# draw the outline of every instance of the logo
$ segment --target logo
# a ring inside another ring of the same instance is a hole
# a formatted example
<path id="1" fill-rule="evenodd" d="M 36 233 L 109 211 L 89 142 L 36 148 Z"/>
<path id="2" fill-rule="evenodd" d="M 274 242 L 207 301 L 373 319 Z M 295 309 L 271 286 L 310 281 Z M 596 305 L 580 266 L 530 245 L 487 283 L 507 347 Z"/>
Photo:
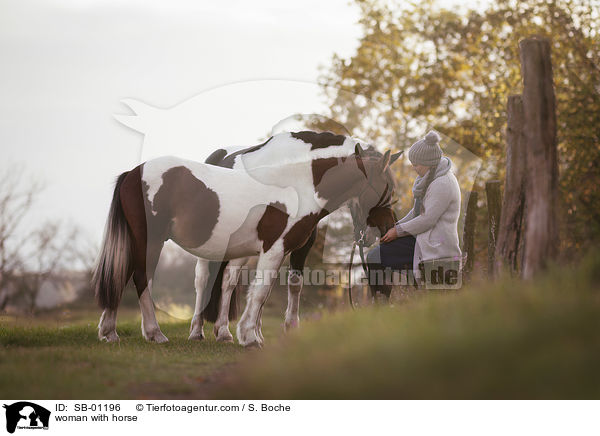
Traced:
<path id="1" fill-rule="evenodd" d="M 462 284 L 462 260 L 459 258 L 444 258 L 422 262 L 422 271 L 426 288 L 430 290 L 439 289 L 459 289 Z"/>
<path id="2" fill-rule="evenodd" d="M 31 402 L 22 401 L 7 405 L 2 405 L 6 410 L 6 428 L 9 433 L 14 433 L 16 429 L 48 429 L 50 416 L 51 412 L 43 407 Z"/>

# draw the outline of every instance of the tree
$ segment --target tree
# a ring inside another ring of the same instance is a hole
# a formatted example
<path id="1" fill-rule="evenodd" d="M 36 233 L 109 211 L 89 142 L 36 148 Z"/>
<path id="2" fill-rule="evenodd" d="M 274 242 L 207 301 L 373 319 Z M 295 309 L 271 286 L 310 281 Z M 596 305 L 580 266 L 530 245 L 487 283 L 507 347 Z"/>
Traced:
<path id="1" fill-rule="evenodd" d="M 30 184 L 28 188 L 22 189 L 22 168 L 14 167 L 14 169 L 5 171 L 0 178 L 0 310 L 4 310 L 9 301 L 11 294 L 9 284 L 14 282 L 15 274 L 21 263 L 20 251 L 25 241 L 17 236 L 24 217 L 30 209 L 39 187 L 36 183 Z"/>
<path id="2" fill-rule="evenodd" d="M 55 281 L 62 270 L 71 269 L 75 266 L 91 271 L 95 251 L 84 241 L 78 228 L 72 225 L 68 226 L 56 221 L 47 221 L 29 231 L 25 228 L 24 221 L 28 216 L 41 190 L 40 183 L 28 181 L 22 168 L 18 166 L 4 172 L 0 177 L 0 310 L 5 310 L 9 303 L 22 305 L 30 312 L 35 311 L 37 298 L 43 285 L 52 277 Z"/>
<path id="3" fill-rule="evenodd" d="M 533 34 L 551 38 L 557 109 L 559 166 L 562 208 L 565 212 L 562 229 L 569 248 L 597 241 L 600 237 L 600 152 L 600 3 L 596 0 L 532 0 L 522 1 L 500 0 L 492 3 L 484 10 L 468 9 L 453 11 L 438 7 L 433 0 L 392 8 L 389 3 L 367 0 L 358 2 L 364 35 L 355 54 L 349 60 L 334 56 L 331 68 L 321 78 L 330 100 L 331 117 L 344 124 L 353 134 L 382 138 L 390 144 L 408 145 L 430 125 L 484 159 L 483 179 L 502 177 L 504 173 L 506 110 L 508 95 L 521 93 L 518 41 Z"/>

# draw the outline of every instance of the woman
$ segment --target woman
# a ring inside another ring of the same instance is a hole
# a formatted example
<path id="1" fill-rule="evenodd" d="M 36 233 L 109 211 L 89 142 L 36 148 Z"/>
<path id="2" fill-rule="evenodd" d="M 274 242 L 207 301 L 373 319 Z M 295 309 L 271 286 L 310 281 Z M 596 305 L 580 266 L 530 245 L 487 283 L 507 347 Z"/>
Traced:
<path id="1" fill-rule="evenodd" d="M 451 169 L 452 164 L 449 158 L 442 155 L 442 151 L 439 145 L 440 137 L 436 132 L 430 131 L 427 135 L 411 146 L 408 155 L 410 161 L 418 175 L 412 189 L 415 201 L 412 210 L 384 235 L 380 240 L 381 244 L 368 253 L 367 260 L 371 272 L 369 281 L 374 296 L 378 290 L 389 297 L 392 286 L 381 281 L 383 274 L 376 274 L 375 271 L 390 268 L 396 270 L 413 269 L 417 275 L 419 262 L 428 260 L 461 256 L 457 229 L 461 200 L 459 184 Z"/>

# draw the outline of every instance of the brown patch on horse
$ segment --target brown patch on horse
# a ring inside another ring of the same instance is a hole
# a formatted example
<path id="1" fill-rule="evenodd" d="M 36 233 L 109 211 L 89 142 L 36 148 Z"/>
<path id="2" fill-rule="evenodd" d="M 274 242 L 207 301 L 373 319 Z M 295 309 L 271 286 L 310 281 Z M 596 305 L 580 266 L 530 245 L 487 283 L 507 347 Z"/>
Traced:
<path id="1" fill-rule="evenodd" d="M 222 167 L 229 168 L 233 168 L 237 156 L 245 154 L 254 152 L 259 150 L 267 144 L 272 138 L 271 136 L 268 140 L 261 144 L 243 149 L 235 152 L 223 158 L 222 160 L 218 165 Z"/>
<path id="2" fill-rule="evenodd" d="M 304 246 L 312 234 L 319 221 L 325 216 L 327 215 L 327 211 L 323 210 L 318 213 L 311 213 L 303 217 L 291 227 L 284 237 L 283 241 L 284 245 L 284 250 L 286 253 Z"/>
<path id="3" fill-rule="evenodd" d="M 338 158 L 334 157 L 330 158 L 315 159 L 311 163 L 311 167 L 313 178 L 313 185 L 317 188 L 320 184 L 326 172 L 339 164 Z"/>
<path id="4" fill-rule="evenodd" d="M 139 297 L 147 285 L 148 234 L 147 216 L 146 211 L 146 194 L 148 187 L 142 181 L 142 165 L 139 165 L 128 173 L 123 182 L 120 189 L 120 193 L 122 208 L 131 232 L 131 247 L 133 260 L 131 273 L 133 273 L 137 292 Z"/>
<path id="5" fill-rule="evenodd" d="M 169 220 L 170 226 L 170 233 L 164 237 L 173 237 L 182 246 L 190 248 L 199 247 L 210 239 L 213 230 L 218 220 L 220 205 L 218 195 L 192 174 L 190 170 L 182 165 L 168 169 L 162 176 L 163 182 L 154 198 L 152 207 L 156 214 L 157 221 Z"/>
<path id="6" fill-rule="evenodd" d="M 338 146 L 343 144 L 346 138 L 345 136 L 341 135 L 337 135 L 330 132 L 323 132 L 319 133 L 312 131 L 303 131 L 299 132 L 292 132 L 291 136 L 297 139 L 299 139 L 306 143 L 311 144 L 311 150 L 330 147 L 331 146 Z"/>
<path id="7" fill-rule="evenodd" d="M 388 207 L 373 207 L 369 212 L 367 219 L 367 225 L 378 228 L 378 229 L 382 236 L 388 230 L 394 226 L 395 222 L 392 210 Z"/>
<path id="8" fill-rule="evenodd" d="M 347 193 L 356 182 L 367 180 L 365 176 L 358 166 L 352 162 L 357 157 L 351 156 L 350 157 L 314 159 L 311 163 L 311 167 L 314 187 L 319 197 L 328 201 L 328 210 L 335 210 L 341 203 L 347 199 Z"/>
<path id="9" fill-rule="evenodd" d="M 258 236 L 259 240 L 263 241 L 263 252 L 267 252 L 281 235 L 285 229 L 288 219 L 288 215 L 286 212 L 286 206 L 279 202 L 277 202 L 268 204 L 263 215 L 259 221 L 257 227 Z"/>

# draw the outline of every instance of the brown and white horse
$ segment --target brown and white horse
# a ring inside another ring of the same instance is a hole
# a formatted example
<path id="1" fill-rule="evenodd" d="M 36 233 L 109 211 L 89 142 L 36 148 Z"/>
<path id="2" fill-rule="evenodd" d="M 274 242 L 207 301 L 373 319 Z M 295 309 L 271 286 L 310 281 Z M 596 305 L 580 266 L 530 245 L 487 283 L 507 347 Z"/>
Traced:
<path id="1" fill-rule="evenodd" d="M 229 320 L 237 317 L 237 309 L 235 291 L 242 267 L 252 261 L 252 256 L 223 262 L 208 261 L 199 258 L 196 267 L 196 311 L 191 323 L 189 339 L 200 340 L 204 338 L 203 325 L 205 320 L 214 323 L 214 334 L 217 341 L 232 342 L 233 338 L 229 329 Z M 306 259 L 315 240 L 317 232 L 316 227 L 306 243 L 300 248 L 293 250 L 290 254 L 288 278 L 288 301 L 283 325 L 286 331 L 299 325 L 299 314 L 300 296 L 303 285 L 303 272 Z M 232 147 L 216 149 L 204 162 L 226 168 L 243 169 L 248 165 L 261 165 L 272 161 L 268 149 L 253 147 Z M 346 137 L 325 132 L 326 133 L 305 132 L 290 133 L 295 138 L 320 148 L 342 144 Z M 364 227 L 357 224 L 355 226 L 355 239 L 360 238 L 359 231 Z M 246 162 L 245 155 L 253 152 L 253 163 Z M 282 145 L 290 151 L 289 142 L 277 142 L 272 145 Z M 380 207 L 378 211 L 383 211 L 385 220 L 386 208 Z M 401 153 L 391 156 L 395 160 Z M 368 152 L 373 150 L 369 147 Z"/>
<path id="2" fill-rule="evenodd" d="M 302 247 L 308 240 L 321 219 L 344 204 L 349 204 L 353 211 L 356 226 L 367 229 L 367 240 L 374 240 L 376 230 L 381 234 L 394 223 L 389 200 L 394 186 L 389 166 L 397 157 L 388 151 L 383 155 L 370 148 L 363 150 L 358 141 L 352 138 L 328 133 L 300 132 L 277 134 L 264 143 L 242 153 L 242 167 L 230 169 L 171 157 L 150 160 L 119 176 L 114 193 L 103 244 L 94 278 L 96 294 L 103 311 L 99 326 L 99 338 L 117 342 L 116 315 L 124 286 L 132 276 L 138 293 L 142 315 L 142 333 L 148 341 L 167 342 L 156 320 L 151 296 L 152 278 L 165 240 L 171 239 L 187 251 L 203 259 L 220 261 L 258 255 L 257 276 L 249 288 L 247 303 L 237 328 L 237 339 L 243 346 L 262 345 L 260 314 L 285 255 Z M 197 298 L 196 315 L 202 308 L 202 298 Z"/>
<path id="3" fill-rule="evenodd" d="M 204 340 L 203 321 L 214 322 L 213 332 L 217 341 L 222 342 L 233 342 L 233 337 L 229 329 L 229 320 L 237 317 L 237 308 L 235 292 L 239 279 L 241 268 L 254 262 L 256 257 L 245 257 L 221 262 L 211 261 L 198 258 L 195 271 L 196 305 L 195 313 L 191 323 L 189 340 Z M 306 259 L 316 239 L 317 228 L 315 228 L 305 244 L 301 247 L 291 251 L 289 260 L 290 266 L 288 274 L 288 303 L 285 315 L 284 327 L 286 331 L 299 325 L 299 309 L 300 295 L 303 285 L 303 272 Z M 205 163 L 231 169 L 246 169 L 245 155 L 252 152 L 255 157 L 254 165 L 261 165 L 270 161 L 271 157 L 264 148 L 248 147 L 229 147 L 215 150 L 205 161 Z M 322 145 L 326 144 L 335 145 L 346 138 L 328 133 L 319 136 Z M 298 132 L 291 135 L 298 139 L 302 139 L 309 144 L 314 132 Z M 282 146 L 290 146 L 286 141 L 273 143 Z"/>

